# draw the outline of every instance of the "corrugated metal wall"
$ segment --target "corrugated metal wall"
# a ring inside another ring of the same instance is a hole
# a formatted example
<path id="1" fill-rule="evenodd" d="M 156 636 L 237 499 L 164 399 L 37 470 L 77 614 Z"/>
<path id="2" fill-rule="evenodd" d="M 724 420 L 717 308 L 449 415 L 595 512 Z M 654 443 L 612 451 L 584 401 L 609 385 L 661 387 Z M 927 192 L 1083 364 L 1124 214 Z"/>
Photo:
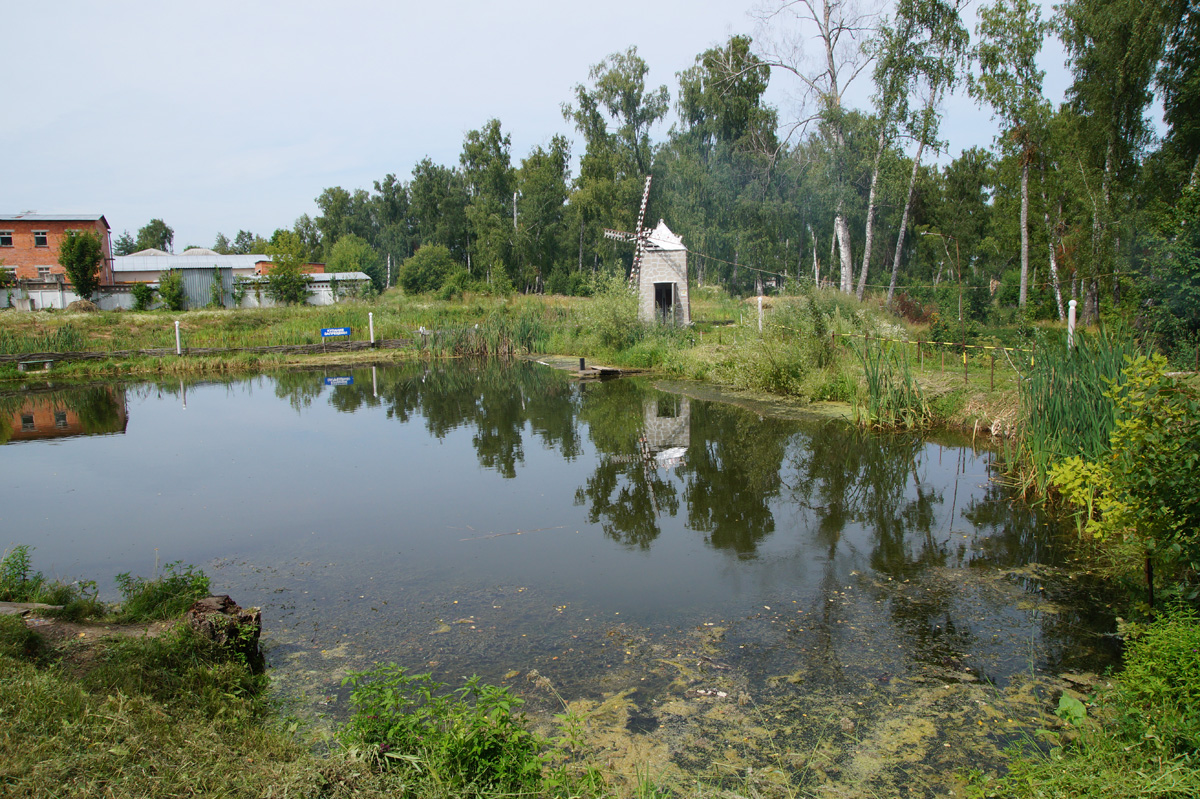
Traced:
<path id="1" fill-rule="evenodd" d="M 214 277 L 214 271 L 219 272 L 222 283 L 222 304 L 226 307 L 230 307 L 232 300 L 231 294 L 233 277 L 231 268 L 223 268 L 218 270 L 196 268 L 180 270 L 183 275 L 183 283 L 187 309 L 197 309 L 206 307 L 211 299 L 211 288 Z"/>

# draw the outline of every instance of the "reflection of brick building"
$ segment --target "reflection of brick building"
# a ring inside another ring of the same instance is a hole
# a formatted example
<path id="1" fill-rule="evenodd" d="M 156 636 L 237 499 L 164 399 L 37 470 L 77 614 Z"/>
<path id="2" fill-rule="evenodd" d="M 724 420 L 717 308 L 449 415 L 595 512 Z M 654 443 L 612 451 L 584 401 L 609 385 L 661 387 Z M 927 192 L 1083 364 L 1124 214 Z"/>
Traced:
<path id="1" fill-rule="evenodd" d="M 660 394 L 655 397 L 644 399 L 644 434 L 647 451 L 658 461 L 660 466 L 677 466 L 690 444 L 690 398 L 678 395 Z"/>
<path id="2" fill-rule="evenodd" d="M 53 276 L 65 274 L 58 262 L 60 245 L 68 230 L 92 232 L 98 236 L 101 244 L 102 260 L 100 268 L 100 285 L 107 285 L 113 282 L 110 230 L 104 216 L 97 214 L 48 215 L 32 214 L 0 215 L 0 259 L 5 269 L 14 269 L 16 279 L 44 283 L 53 283 L 66 280 Z"/>
<path id="3" fill-rule="evenodd" d="M 28 394 L 19 409 L 0 418 L 0 424 L 8 423 L 8 441 L 23 441 L 124 432 L 127 424 L 127 414 L 124 390 L 107 386 L 86 389 Z M 84 391 L 99 393 L 84 397 Z"/>

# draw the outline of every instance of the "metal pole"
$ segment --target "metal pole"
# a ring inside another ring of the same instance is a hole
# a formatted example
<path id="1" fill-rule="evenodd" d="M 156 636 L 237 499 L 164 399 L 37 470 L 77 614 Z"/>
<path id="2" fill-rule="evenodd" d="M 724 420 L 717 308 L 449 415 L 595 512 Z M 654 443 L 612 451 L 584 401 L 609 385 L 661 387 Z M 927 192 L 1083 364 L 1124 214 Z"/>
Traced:
<path id="1" fill-rule="evenodd" d="M 176 351 L 176 355 L 181 355 L 180 324 L 179 320 L 176 320 L 174 322 L 175 333 Z"/>
<path id="2" fill-rule="evenodd" d="M 373 312 L 368 313 L 369 318 L 370 343 L 374 346 L 375 340 L 373 324 Z"/>
<path id="3" fill-rule="evenodd" d="M 1067 342 L 1068 350 L 1074 349 L 1074 336 L 1076 324 L 1076 309 L 1077 301 L 1073 299 L 1069 301 L 1068 323 Z"/>

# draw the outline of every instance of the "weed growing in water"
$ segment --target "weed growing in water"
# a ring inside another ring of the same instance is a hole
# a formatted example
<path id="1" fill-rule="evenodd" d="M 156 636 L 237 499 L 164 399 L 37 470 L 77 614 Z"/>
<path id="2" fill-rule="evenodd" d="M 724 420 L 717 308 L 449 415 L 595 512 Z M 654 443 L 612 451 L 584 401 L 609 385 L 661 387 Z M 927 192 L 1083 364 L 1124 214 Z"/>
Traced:
<path id="1" fill-rule="evenodd" d="M 356 712 L 341 734 L 346 745 L 377 757 L 381 768 L 401 771 L 411 776 L 428 775 L 452 794 L 507 792 L 535 792 L 541 786 L 544 740 L 525 727 L 523 714 L 514 711 L 524 702 L 504 688 L 482 684 L 477 676 L 470 679 L 460 688 L 445 694 L 446 686 L 433 680 L 430 674 L 409 675 L 403 668 L 392 664 L 349 675 L 342 683 L 352 686 L 351 702 Z"/>
<path id="2" fill-rule="evenodd" d="M 177 561 L 166 565 L 162 575 L 149 580 L 131 575 L 127 572 L 117 575 L 115 580 L 123 598 L 116 621 L 126 623 L 174 618 L 181 615 L 198 599 L 209 594 L 209 580 L 203 571 Z"/>

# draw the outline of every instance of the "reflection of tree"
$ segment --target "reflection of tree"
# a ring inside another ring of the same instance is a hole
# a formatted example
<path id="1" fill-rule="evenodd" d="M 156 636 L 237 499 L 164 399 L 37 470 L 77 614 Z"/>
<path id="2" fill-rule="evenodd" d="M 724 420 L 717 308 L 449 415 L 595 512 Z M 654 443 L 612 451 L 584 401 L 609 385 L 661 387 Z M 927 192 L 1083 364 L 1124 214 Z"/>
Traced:
<path id="1" fill-rule="evenodd" d="M 740 557 L 753 557 L 759 542 L 775 530 L 775 521 L 769 502 L 778 495 L 782 483 L 780 473 L 789 439 L 796 430 L 795 422 L 755 418 L 745 411 L 734 407 L 709 403 L 692 419 L 693 440 L 698 444 L 689 449 L 687 462 L 680 470 L 686 481 L 684 493 L 688 506 L 688 523 L 691 528 L 707 534 L 707 540 L 714 548 L 731 550 Z"/>
<path id="2" fill-rule="evenodd" d="M 524 435 L 527 422 L 547 446 L 556 447 L 566 458 L 576 457 L 581 447 L 574 420 L 574 390 L 563 374 L 528 363 L 491 360 L 456 364 L 413 364 L 377 369 L 361 368 L 348 371 L 355 381 L 351 385 L 325 387 L 323 373 L 304 371 L 282 373 L 274 376 L 276 395 L 287 398 L 294 408 L 306 407 L 327 391 L 330 405 L 340 412 L 351 413 L 365 407 L 385 407 L 388 417 L 405 423 L 415 416 L 423 417 L 428 433 L 440 439 L 459 427 L 474 426 L 473 444 L 481 464 L 509 478 L 516 477 L 516 465 L 524 461 Z"/>
<path id="3" fill-rule="evenodd" d="M 941 495 L 921 479 L 920 461 L 925 445 L 921 439 L 910 436 L 872 434 L 840 423 L 827 423 L 815 428 L 796 441 L 790 464 L 794 474 L 791 495 L 796 502 L 816 515 L 817 540 L 835 549 L 845 527 L 852 523 L 866 526 L 873 538 L 871 564 L 877 571 L 900 578 L 931 563 L 942 563 L 942 546 L 934 539 L 935 507 L 943 501 Z"/>
<path id="4" fill-rule="evenodd" d="M 576 504 L 587 505 L 589 522 L 600 523 L 607 536 L 627 546 L 648 549 L 661 532 L 658 520 L 659 513 L 675 516 L 679 508 L 679 499 L 675 485 L 649 461 L 639 440 L 643 438 L 643 409 L 650 392 L 635 381 L 621 380 L 587 386 L 578 419 L 588 423 L 588 433 L 600 456 L 592 476 L 575 493 Z"/>

